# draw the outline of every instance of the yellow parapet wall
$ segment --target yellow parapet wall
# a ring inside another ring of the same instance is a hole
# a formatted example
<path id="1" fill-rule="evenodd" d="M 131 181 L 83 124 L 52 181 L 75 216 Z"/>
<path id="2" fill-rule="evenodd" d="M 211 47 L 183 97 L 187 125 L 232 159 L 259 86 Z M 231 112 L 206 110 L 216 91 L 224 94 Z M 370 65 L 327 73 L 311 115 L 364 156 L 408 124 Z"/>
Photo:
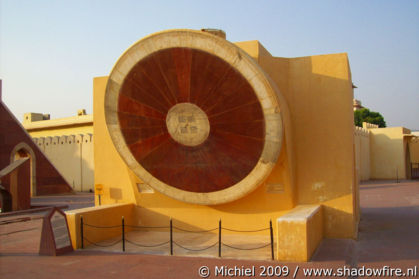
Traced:
<path id="1" fill-rule="evenodd" d="M 122 231 L 120 226 L 122 223 L 122 217 L 124 217 L 126 224 L 135 224 L 134 211 L 134 204 L 113 204 L 80 209 L 73 210 L 65 212 L 69 228 L 72 244 L 74 249 L 81 248 L 81 217 L 83 217 L 83 224 L 84 246 L 88 246 L 94 243 L 96 243 L 113 237 L 120 236 Z M 114 228 L 95 228 L 98 227 L 112 227 L 115 226 Z M 130 231 L 129 226 L 124 231 Z"/>
<path id="2" fill-rule="evenodd" d="M 81 115 L 79 116 L 75 116 L 57 119 L 47 120 L 42 120 L 32 121 L 25 118 L 22 124 L 23 126 L 28 132 L 32 137 L 50 137 L 66 135 L 77 134 L 84 134 L 93 133 L 93 115 Z"/>
<path id="3" fill-rule="evenodd" d="M 277 219 L 277 229 L 278 233 L 277 246 L 277 259 L 281 261 L 308 261 L 323 238 L 323 216 L 322 207 L 319 205 L 299 205 L 288 213 Z"/>

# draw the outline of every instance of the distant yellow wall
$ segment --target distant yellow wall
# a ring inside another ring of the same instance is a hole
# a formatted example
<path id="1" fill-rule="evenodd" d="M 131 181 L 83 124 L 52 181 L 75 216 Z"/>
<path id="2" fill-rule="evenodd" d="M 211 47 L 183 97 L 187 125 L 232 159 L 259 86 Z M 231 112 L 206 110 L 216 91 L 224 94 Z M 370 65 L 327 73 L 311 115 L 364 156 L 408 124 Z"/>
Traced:
<path id="1" fill-rule="evenodd" d="M 368 130 L 360 127 L 354 126 L 354 134 L 356 157 L 356 166 L 358 177 L 357 175 L 358 180 L 363 180 L 361 181 L 369 180 L 370 178 L 370 136 Z"/>
<path id="2" fill-rule="evenodd" d="M 410 131 L 402 127 L 396 127 L 392 128 L 379 128 L 369 129 L 370 133 L 371 167 L 371 179 L 396 179 L 397 177 L 400 179 L 407 179 L 406 170 L 406 145 L 407 141 L 403 135 L 406 134 L 410 134 Z"/>
<path id="3" fill-rule="evenodd" d="M 81 115 L 64 118 L 49 120 L 43 120 L 43 115 L 35 113 L 26 113 L 22 124 L 31 136 L 35 142 L 66 180 L 71 187 L 76 191 L 94 191 L 94 173 L 93 150 L 93 115 Z"/>
<path id="4" fill-rule="evenodd" d="M 403 127 L 380 128 L 376 125 L 364 122 L 363 128 L 355 127 L 354 135 L 355 135 L 356 166 L 357 170 L 357 177 L 359 180 L 380 179 L 411 179 L 411 162 L 419 162 L 419 139 L 407 129 Z"/>
<path id="5" fill-rule="evenodd" d="M 93 151 L 93 134 L 78 134 L 76 135 L 66 135 L 51 137 L 34 137 L 33 140 L 44 153 L 66 180 L 70 186 L 72 186 L 75 191 L 94 191 L 94 174 Z"/>
<path id="6" fill-rule="evenodd" d="M 249 230 L 267 227 L 270 219 L 274 220 L 286 213 L 298 204 L 325 204 L 324 226 L 326 237 L 356 237 L 356 223 L 353 194 L 356 188 L 354 161 L 353 111 L 352 106 L 353 93 L 349 66 L 346 54 L 325 55 L 290 59 L 273 57 L 256 41 L 237 43 L 254 58 L 275 82 L 282 94 L 280 101 L 286 108 L 284 112 L 285 140 L 278 163 L 266 181 L 257 189 L 245 197 L 227 204 L 207 206 L 184 203 L 168 197 L 150 189 L 126 166 L 114 147 L 105 124 L 104 107 L 104 95 L 107 77 L 94 78 L 94 141 L 95 183 L 104 185 L 102 204 L 126 202 L 137 204 L 136 210 L 142 224 L 153 225 L 166 224 L 170 217 L 181 223 L 183 227 L 206 229 L 216 227 L 221 217 L 224 226 L 239 229 Z"/>
<path id="7" fill-rule="evenodd" d="M 80 162 L 81 166 L 80 169 L 81 181 L 82 183 L 80 187 L 80 191 L 94 191 L 94 153 L 93 155 L 94 149 L 94 138 L 92 134 L 82 134 L 83 138 L 83 144 L 81 145 L 81 149 L 80 154 L 81 158 Z"/>
<path id="8" fill-rule="evenodd" d="M 414 133 L 415 137 L 410 138 L 409 142 L 410 158 L 410 170 L 412 173 L 413 177 L 410 178 L 417 178 L 419 170 L 419 132 L 416 132 Z"/>
<path id="9" fill-rule="evenodd" d="M 410 142 L 409 148 L 410 150 L 410 156 L 411 162 L 419 163 L 419 136 L 418 138 L 412 139 Z"/>

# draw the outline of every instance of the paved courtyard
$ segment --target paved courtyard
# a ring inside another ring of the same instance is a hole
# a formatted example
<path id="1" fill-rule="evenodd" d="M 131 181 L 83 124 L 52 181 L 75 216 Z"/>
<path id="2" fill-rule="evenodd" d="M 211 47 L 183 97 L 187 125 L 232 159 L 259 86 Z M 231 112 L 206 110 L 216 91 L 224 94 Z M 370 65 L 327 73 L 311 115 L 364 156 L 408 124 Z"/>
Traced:
<path id="1" fill-rule="evenodd" d="M 311 268 L 332 268 L 336 271 L 344 266 L 362 268 L 363 266 L 382 269 L 385 265 L 391 268 L 401 268 L 404 272 L 408 268 L 417 268 L 419 262 L 419 181 L 403 181 L 399 183 L 380 181 L 371 181 L 361 185 L 360 193 L 361 215 L 358 240 L 336 239 L 324 239 L 309 263 L 296 263 L 269 261 L 269 247 L 259 252 L 259 257 L 266 260 L 230 259 L 234 255 L 226 250 L 225 258 L 216 258 L 216 250 L 206 252 L 207 257 L 193 257 L 194 252 L 185 253 L 184 256 L 169 256 L 161 250 L 149 250 L 148 254 L 140 254 L 133 246 L 128 246 L 125 253 L 120 252 L 120 244 L 116 244 L 114 248 L 101 249 L 89 248 L 58 257 L 38 256 L 42 212 L 15 217 L 0 218 L 0 278 L 175 278 L 202 278 L 198 272 L 201 266 L 207 266 L 210 272 L 209 278 L 266 278 L 270 271 L 276 268 L 276 275 L 282 272 L 279 277 L 289 277 L 304 278 L 304 272 Z M 32 205 L 67 205 L 69 210 L 93 205 L 93 194 L 79 194 L 71 196 L 38 197 L 32 200 Z M 226 270 L 236 267 L 236 275 L 248 267 L 251 276 L 223 276 L 222 270 Z M 252 258 L 254 251 L 243 252 L 239 258 Z M 193 238 L 184 244 L 192 245 L 202 240 Z M 179 241 L 187 239 L 190 235 L 177 234 Z M 216 240 L 213 234 L 204 242 L 210 244 Z M 132 236 L 132 239 L 140 242 L 142 235 Z M 267 239 L 255 239 L 254 243 L 264 243 Z M 221 273 L 215 276 L 216 268 Z"/>

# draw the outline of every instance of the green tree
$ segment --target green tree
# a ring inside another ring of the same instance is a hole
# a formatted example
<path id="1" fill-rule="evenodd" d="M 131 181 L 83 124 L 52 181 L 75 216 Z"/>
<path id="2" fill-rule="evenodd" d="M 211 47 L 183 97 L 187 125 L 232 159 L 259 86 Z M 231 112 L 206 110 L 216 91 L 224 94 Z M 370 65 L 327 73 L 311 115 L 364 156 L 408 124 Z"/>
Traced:
<path id="1" fill-rule="evenodd" d="M 362 127 L 362 122 L 366 122 L 378 125 L 380 127 L 386 127 L 386 122 L 384 121 L 384 117 L 378 112 L 370 111 L 370 110 L 366 108 L 362 108 L 362 109 L 354 111 L 354 122 L 356 126 Z"/>

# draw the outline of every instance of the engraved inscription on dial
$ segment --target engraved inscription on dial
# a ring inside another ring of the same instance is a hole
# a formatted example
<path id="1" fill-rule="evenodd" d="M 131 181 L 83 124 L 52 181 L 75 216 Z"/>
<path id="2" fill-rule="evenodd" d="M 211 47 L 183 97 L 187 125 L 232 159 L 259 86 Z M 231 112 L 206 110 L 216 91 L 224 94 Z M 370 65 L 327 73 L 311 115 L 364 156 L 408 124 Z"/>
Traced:
<path id="1" fill-rule="evenodd" d="M 168 113 L 166 119 L 166 123 L 168 131 L 172 138 L 179 143 L 188 146 L 196 146 L 204 142 L 207 138 L 209 134 L 210 128 L 208 117 L 204 111 L 194 104 L 190 103 L 179 103 L 171 108 Z"/>

